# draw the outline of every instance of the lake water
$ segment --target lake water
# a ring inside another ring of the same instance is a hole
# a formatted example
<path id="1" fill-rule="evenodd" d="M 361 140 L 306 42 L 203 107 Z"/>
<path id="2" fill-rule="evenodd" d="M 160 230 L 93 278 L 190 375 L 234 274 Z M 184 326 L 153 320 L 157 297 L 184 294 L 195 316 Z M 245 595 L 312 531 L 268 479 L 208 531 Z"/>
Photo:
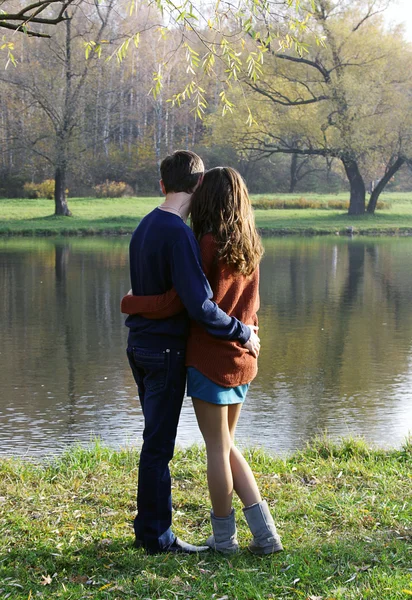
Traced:
<path id="1" fill-rule="evenodd" d="M 412 239 L 342 239 L 338 237 L 266 239 L 261 274 L 260 334 L 262 343 L 258 377 L 252 384 L 239 424 L 237 438 L 241 445 L 259 445 L 279 454 L 303 447 L 311 437 L 326 430 L 331 437 L 359 435 L 380 446 L 400 446 L 412 427 Z M 140 446 L 143 420 L 133 379 L 125 355 L 127 331 L 119 307 L 120 298 L 129 288 L 128 262 L 128 237 L 70 239 L 0 239 L 0 455 L 41 456 L 58 453 L 74 443 L 88 444 L 96 435 L 111 447 Z M 185 400 L 177 441 L 182 446 L 201 441 L 190 400 Z"/>

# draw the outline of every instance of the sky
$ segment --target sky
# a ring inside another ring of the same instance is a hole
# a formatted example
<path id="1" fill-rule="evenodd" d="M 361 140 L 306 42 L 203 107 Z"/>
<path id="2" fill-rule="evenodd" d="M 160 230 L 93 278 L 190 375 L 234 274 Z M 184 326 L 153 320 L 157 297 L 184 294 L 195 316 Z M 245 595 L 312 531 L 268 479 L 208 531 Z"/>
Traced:
<path id="1" fill-rule="evenodd" d="M 385 11 L 386 19 L 388 22 L 397 23 L 405 23 L 405 33 L 408 40 L 412 41 L 412 0 L 398 0 L 394 1 L 393 5 Z"/>

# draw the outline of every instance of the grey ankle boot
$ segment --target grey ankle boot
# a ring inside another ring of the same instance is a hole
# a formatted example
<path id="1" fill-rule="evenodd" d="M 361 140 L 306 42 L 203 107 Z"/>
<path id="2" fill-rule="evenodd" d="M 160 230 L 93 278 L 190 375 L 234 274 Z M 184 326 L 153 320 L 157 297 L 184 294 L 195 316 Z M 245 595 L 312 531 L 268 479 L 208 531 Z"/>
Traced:
<path id="1" fill-rule="evenodd" d="M 234 509 L 233 509 L 228 517 L 216 517 L 211 510 L 211 522 L 213 531 L 213 535 L 206 540 L 206 545 L 217 551 L 227 554 L 238 552 L 239 548 L 238 544 Z"/>
<path id="2" fill-rule="evenodd" d="M 253 535 L 253 539 L 249 546 L 249 550 L 255 554 L 268 554 L 278 552 L 284 550 L 280 538 L 277 532 L 273 519 L 266 501 L 263 501 L 252 505 L 243 509 L 249 527 Z"/>

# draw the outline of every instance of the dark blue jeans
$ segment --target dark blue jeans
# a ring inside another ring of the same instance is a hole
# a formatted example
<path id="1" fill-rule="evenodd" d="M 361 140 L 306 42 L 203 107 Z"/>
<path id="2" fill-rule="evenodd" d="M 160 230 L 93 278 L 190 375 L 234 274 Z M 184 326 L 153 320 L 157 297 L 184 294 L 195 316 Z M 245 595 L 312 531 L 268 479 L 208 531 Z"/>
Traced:
<path id="1" fill-rule="evenodd" d="M 137 498 L 137 515 L 134 522 L 135 536 L 149 552 L 165 551 L 176 539 L 171 529 L 172 514 L 171 481 L 169 463 L 173 456 L 178 423 L 185 391 L 186 373 L 184 350 L 156 350 L 144 348 L 128 347 L 127 352 L 129 361 L 138 389 L 139 397 L 144 417 L 143 444 L 140 457 Z"/>

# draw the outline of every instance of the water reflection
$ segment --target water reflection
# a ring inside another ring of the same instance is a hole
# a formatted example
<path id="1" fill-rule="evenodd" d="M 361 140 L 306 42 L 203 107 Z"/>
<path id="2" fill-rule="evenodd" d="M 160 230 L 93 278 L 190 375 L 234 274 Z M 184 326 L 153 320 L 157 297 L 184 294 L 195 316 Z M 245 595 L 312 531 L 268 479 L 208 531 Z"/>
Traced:
<path id="1" fill-rule="evenodd" d="M 287 239 L 266 240 L 261 280 L 260 332 L 262 340 L 259 374 L 252 387 L 239 424 L 238 437 L 243 444 L 263 445 L 277 452 L 294 450 L 317 432 L 326 429 L 332 436 L 361 435 L 380 445 L 399 445 L 412 427 L 411 391 L 412 365 L 412 316 L 410 290 L 412 286 L 412 239 L 363 240 L 356 239 Z M 119 309 L 119 299 L 129 286 L 127 250 L 128 238 L 39 240 L 10 239 L 0 241 L 0 284 L 3 292 L 0 299 L 0 454 L 39 455 L 60 451 L 74 442 L 88 443 L 96 434 L 111 446 L 140 445 L 142 418 L 133 381 L 124 354 L 127 333 Z M 189 400 L 185 401 L 178 441 L 183 445 L 201 440 Z"/>

